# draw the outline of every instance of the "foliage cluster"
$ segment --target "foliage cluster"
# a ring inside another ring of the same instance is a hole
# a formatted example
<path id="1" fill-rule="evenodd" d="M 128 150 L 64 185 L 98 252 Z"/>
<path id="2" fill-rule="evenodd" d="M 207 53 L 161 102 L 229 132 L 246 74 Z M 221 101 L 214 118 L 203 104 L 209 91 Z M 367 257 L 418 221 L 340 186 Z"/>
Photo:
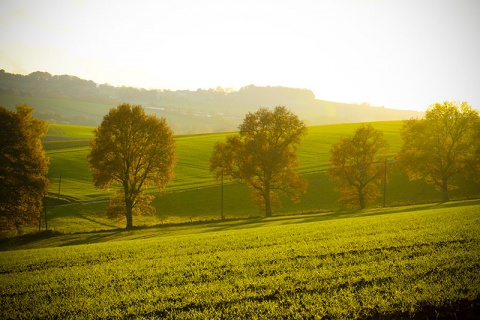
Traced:
<path id="1" fill-rule="evenodd" d="M 293 199 L 298 200 L 299 196 L 306 191 L 306 181 L 300 178 L 297 171 L 298 166 L 297 155 L 298 146 L 301 142 L 301 138 L 307 134 L 307 129 L 304 123 L 294 114 L 283 106 L 278 106 L 272 111 L 262 107 L 256 113 L 248 113 L 240 127 L 239 135 L 229 135 L 225 142 L 216 142 L 210 162 L 210 169 L 216 176 L 217 180 L 225 176 L 245 183 L 251 188 L 254 201 L 264 208 L 267 217 L 272 215 L 272 207 L 278 207 L 280 203 L 279 194 L 291 194 Z"/>
<path id="2" fill-rule="evenodd" d="M 477 138 L 480 134 L 480 119 L 477 111 L 473 109 L 465 102 L 460 103 L 445 101 L 446 102 L 433 104 L 427 111 L 424 119 L 413 119 L 406 122 L 402 128 L 401 133 L 404 142 L 398 154 L 398 159 L 402 167 L 412 180 L 423 178 L 429 183 L 435 185 L 442 193 L 443 201 L 449 201 L 449 190 L 458 187 L 451 183 L 452 177 L 458 174 L 463 174 L 478 177 L 480 173 L 477 161 L 480 148 L 480 143 Z"/>
<path id="3" fill-rule="evenodd" d="M 480 143 L 476 139 L 480 134 L 480 119 L 477 111 L 472 109 L 465 101 L 461 103 L 446 101 L 442 103 L 435 103 L 427 110 L 425 118 L 407 120 L 402 127 L 401 132 L 403 143 L 401 148 L 396 156 L 401 168 L 405 171 L 411 180 L 424 178 L 426 182 L 434 185 L 442 191 L 442 201 L 449 201 L 449 190 L 458 187 L 451 183 L 454 176 L 460 174 L 477 179 L 480 175 L 477 161 L 480 148 Z M 383 133 L 370 126 L 360 126 L 354 133 L 353 137 L 343 139 L 331 147 L 331 166 L 328 172 L 330 177 L 340 181 L 339 191 L 341 195 L 341 202 L 364 209 L 366 205 L 372 204 L 380 194 L 377 186 L 382 180 L 382 167 L 375 164 L 385 161 L 383 178 L 384 188 L 387 182 L 387 160 L 385 156 L 387 149 L 387 142 L 383 137 Z"/>
<path id="4" fill-rule="evenodd" d="M 173 169 L 176 163 L 176 154 L 173 135 L 164 118 L 160 119 L 153 115 L 147 116 L 141 106 L 131 106 L 126 103 L 110 110 L 109 114 L 105 116 L 103 122 L 94 132 L 95 137 L 90 144 L 91 149 L 88 155 L 88 164 L 93 173 L 93 183 L 98 188 L 108 189 L 113 183 L 122 186 L 111 199 L 107 215 L 113 218 L 120 216 L 126 216 L 126 227 L 130 229 L 133 225 L 132 216 L 144 213 L 154 213 L 154 208 L 149 205 L 154 197 L 145 193 L 149 185 L 155 185 L 161 192 L 174 176 Z"/>
<path id="5" fill-rule="evenodd" d="M 49 187 L 49 182 L 45 175 L 48 171 L 48 162 L 40 138 L 47 133 L 47 122 L 31 117 L 33 109 L 25 105 L 18 105 L 15 113 L 0 107 L 0 232 L 8 231 L 14 229 L 20 231 L 24 225 L 38 223 L 39 216 L 43 208 L 43 199 Z"/>
<path id="6" fill-rule="evenodd" d="M 363 125 L 355 130 L 353 137 L 344 138 L 332 146 L 330 151 L 331 155 L 330 161 L 331 165 L 328 171 L 328 175 L 334 180 L 340 180 L 340 185 L 337 189 L 340 195 L 340 201 L 349 206 L 362 209 L 375 203 L 381 194 L 378 188 L 378 184 L 382 182 L 386 183 L 386 161 L 384 166 L 379 165 L 386 157 L 388 146 L 387 142 L 384 138 L 382 132 L 369 125 Z"/>
<path id="7" fill-rule="evenodd" d="M 327 220 L 321 215 L 263 219 L 255 223 L 248 222 L 235 224 L 225 222 L 214 224 L 210 229 L 201 226 L 188 228 L 189 233 L 165 233 L 160 229 L 123 232 L 125 239 L 111 242 L 43 249 L 0 252 L 0 318 L 111 318 L 115 317 L 158 318 L 329 318 L 360 319 L 364 318 L 403 317 L 433 318 L 437 316 L 451 318 L 467 316 L 456 308 L 464 301 L 468 307 L 480 298 L 480 277 L 478 272 L 480 257 L 479 201 L 457 203 L 365 211 L 359 216 L 337 212 L 333 220 Z M 101 241 L 108 234 L 95 234 L 94 241 Z M 69 235 L 77 238 L 83 235 Z"/>

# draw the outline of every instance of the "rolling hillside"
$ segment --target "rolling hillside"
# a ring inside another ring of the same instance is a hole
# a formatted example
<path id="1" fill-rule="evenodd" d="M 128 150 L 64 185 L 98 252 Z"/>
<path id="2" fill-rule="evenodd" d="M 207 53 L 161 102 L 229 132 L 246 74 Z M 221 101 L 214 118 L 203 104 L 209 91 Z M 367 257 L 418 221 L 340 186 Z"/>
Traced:
<path id="1" fill-rule="evenodd" d="M 323 173 L 328 164 L 328 150 L 339 138 L 351 134 L 358 124 L 312 126 L 299 151 L 302 174 L 311 185 L 299 206 L 288 203 L 271 218 L 256 217 L 245 186 L 230 183 L 225 187 L 227 220 L 219 220 L 219 188 L 208 174 L 208 160 L 214 142 L 225 138 L 225 134 L 177 136 L 176 141 L 180 160 L 175 181 L 166 194 L 155 198 L 156 216 L 134 217 L 134 230 L 122 230 L 123 223 L 105 218 L 105 201 L 75 202 L 47 208 L 49 232 L 0 239 L 0 317 L 12 319 L 38 318 L 269 318 L 402 319 L 474 319 L 480 310 L 480 279 L 478 271 L 480 250 L 478 200 L 405 206 L 409 202 L 428 202 L 440 194 L 422 182 L 409 182 L 392 164 L 386 208 L 374 208 L 363 210 L 339 210 L 332 184 Z M 62 192 L 78 200 L 101 199 L 109 193 L 92 190 L 86 163 L 87 145 L 92 136 L 92 127 L 52 125 L 44 142 L 51 160 L 51 170 L 56 169 L 62 174 Z M 400 146 L 398 130 L 402 122 L 378 122 L 372 124 L 383 131 L 391 146 L 390 159 Z M 451 198 L 480 197 L 478 186 L 457 178 L 460 187 Z M 51 171 L 52 193 L 57 192 L 56 177 Z"/>
<path id="2" fill-rule="evenodd" d="M 276 319 L 280 318 L 385 319 L 474 319 L 480 310 L 480 235 L 479 200 L 441 204 L 365 210 L 361 212 L 342 212 L 203 223 L 162 226 L 125 231 L 119 230 L 73 234 L 48 233 L 15 238 L 0 244 L 0 249 L 13 251 L 0 252 L 0 317 L 6 319 L 45 318 L 152 318 L 180 319 L 253 318 Z"/>
<path id="3" fill-rule="evenodd" d="M 84 200 L 93 197 L 102 197 L 107 193 L 95 191 L 92 186 L 89 191 L 85 192 L 88 188 L 76 184 L 86 185 L 91 184 L 91 177 L 87 169 L 86 158 L 88 150 L 88 140 L 93 137 L 92 127 L 60 125 L 50 125 L 49 131 L 44 141 L 44 145 L 51 160 L 49 175 L 52 181 L 52 191 L 54 191 L 55 179 L 62 174 L 62 193 Z M 175 139 L 179 161 L 175 169 L 176 175 L 172 184 L 166 189 L 170 190 L 188 189 L 215 185 L 212 175 L 209 171 L 209 161 L 215 141 L 224 141 L 228 133 L 211 134 L 176 136 Z M 328 167 L 329 149 L 332 144 L 337 142 L 339 138 L 350 135 L 359 124 L 345 124 L 341 125 L 330 125 L 309 127 L 309 133 L 303 140 L 298 152 L 301 174 L 309 174 L 324 170 Z M 373 123 L 376 128 L 383 131 L 391 146 L 391 158 L 400 146 L 399 130 L 401 125 L 400 121 Z"/>
<path id="4" fill-rule="evenodd" d="M 92 127 L 61 125 L 51 125 L 44 144 L 50 159 L 50 169 L 49 176 L 51 183 L 50 196 L 53 203 L 58 203 L 57 198 L 60 190 L 60 198 L 74 201 L 67 206 L 48 207 L 49 227 L 58 230 L 72 232 L 105 229 L 112 229 L 125 226 L 123 221 L 113 221 L 106 218 L 105 212 L 107 204 L 106 200 L 113 191 L 98 190 L 93 187 L 90 173 L 87 167 L 88 140 L 92 137 Z M 134 217 L 134 225 L 149 225 L 154 224 L 219 219 L 221 206 L 220 187 L 209 171 L 209 160 L 215 141 L 224 140 L 227 133 L 181 136 L 175 137 L 179 160 L 175 170 L 176 175 L 172 184 L 168 185 L 165 194 L 157 195 L 153 203 L 157 212 L 155 216 Z M 309 134 L 305 137 L 299 150 L 300 173 L 309 183 L 308 192 L 303 195 L 299 204 L 295 204 L 285 199 L 283 206 L 274 212 L 278 214 L 333 211 L 340 209 L 334 183 L 327 178 L 324 171 L 328 168 L 329 149 L 339 138 L 350 135 L 359 124 L 309 126 Z M 391 170 L 386 191 L 386 205 L 390 206 L 439 201 L 440 195 L 434 187 L 422 181 L 411 181 L 397 169 L 395 163 L 390 163 Z M 226 181 L 224 193 L 224 210 L 227 218 L 261 216 L 262 212 L 254 206 L 250 198 L 248 188 L 243 185 Z M 401 121 L 372 123 L 376 128 L 382 130 L 390 145 L 389 159 L 392 160 L 401 143 L 399 133 Z M 480 198 L 480 189 L 477 184 L 458 177 L 454 182 L 461 187 L 451 192 L 452 199 Z M 382 206 L 383 198 L 378 198 L 378 205 Z M 151 192 L 157 193 L 153 188 Z"/>
<path id="5" fill-rule="evenodd" d="M 328 101 L 315 97 L 311 90 L 298 88 L 244 86 L 237 91 L 223 88 L 173 91 L 160 89 L 147 89 L 126 87 L 114 87 L 107 84 L 99 84 L 73 76 L 66 75 L 58 76 L 43 72 L 37 72 L 27 75 L 9 74 L 0 69 L 0 105 L 12 110 L 18 104 L 28 104 L 35 109 L 35 116 L 53 123 L 97 126 L 109 109 L 125 102 L 142 105 L 148 112 L 156 114 L 160 117 L 165 117 L 176 134 L 192 134 L 235 131 L 247 112 L 255 111 L 260 107 L 273 107 L 279 105 L 284 105 L 294 112 L 309 125 L 375 121 L 398 120 L 422 116 L 420 112 L 390 109 L 386 107 L 373 107 L 366 104 L 352 104 Z"/>

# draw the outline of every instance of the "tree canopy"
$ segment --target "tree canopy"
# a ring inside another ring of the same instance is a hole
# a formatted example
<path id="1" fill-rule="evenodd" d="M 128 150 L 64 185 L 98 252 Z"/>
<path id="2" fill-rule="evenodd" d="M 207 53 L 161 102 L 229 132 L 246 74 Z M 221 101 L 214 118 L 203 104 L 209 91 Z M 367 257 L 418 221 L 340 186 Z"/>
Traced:
<path id="1" fill-rule="evenodd" d="M 283 106 L 276 106 L 273 111 L 262 107 L 256 112 L 247 114 L 239 128 L 239 133 L 227 137 L 226 142 L 216 142 L 210 162 L 210 168 L 217 178 L 224 176 L 247 184 L 252 191 L 252 196 L 255 202 L 265 209 L 266 216 L 272 216 L 272 208 L 280 205 L 279 194 L 290 194 L 293 200 L 297 201 L 301 193 L 306 191 L 307 184 L 305 180 L 300 178 L 296 171 L 298 167 L 297 154 L 297 148 L 301 141 L 301 138 L 307 134 L 306 125 L 293 113 Z"/>
<path id="2" fill-rule="evenodd" d="M 470 107 L 467 102 L 446 102 L 432 104 L 426 112 L 425 118 L 407 120 L 402 127 L 401 132 L 403 143 L 398 154 L 398 159 L 401 166 L 406 172 L 411 180 L 424 178 L 427 183 L 434 184 L 442 193 L 442 201 L 449 201 L 449 190 L 457 186 L 451 185 L 451 178 L 457 174 L 470 172 L 473 176 L 478 167 L 474 158 L 478 157 L 479 148 L 478 132 L 479 122 L 478 112 Z"/>
<path id="3" fill-rule="evenodd" d="M 48 132 L 48 124 L 44 121 L 32 117 L 33 109 L 26 105 L 18 105 L 15 113 L 0 107 L 0 231 L 21 230 L 23 226 L 38 223 L 43 206 L 43 199 L 48 190 L 49 182 L 46 176 L 48 169 L 48 159 L 45 154 L 40 138 Z"/>
<path id="4" fill-rule="evenodd" d="M 337 180 L 340 184 L 337 190 L 340 194 L 340 201 L 350 207 L 357 207 L 362 209 L 375 202 L 380 194 L 378 184 L 384 176 L 385 168 L 382 164 L 385 159 L 388 146 L 387 142 L 383 137 L 383 133 L 369 125 L 361 125 L 354 133 L 352 137 L 343 138 L 331 147 L 330 169 L 326 172 L 332 180 Z"/>
<path id="5" fill-rule="evenodd" d="M 174 174 L 173 170 L 177 159 L 173 135 L 164 118 L 158 118 L 154 115 L 146 115 L 141 105 L 131 106 L 126 103 L 112 109 L 104 118 L 101 124 L 94 132 L 95 137 L 90 144 L 91 149 L 88 155 L 88 164 L 93 173 L 93 182 L 96 187 L 107 189 L 113 184 L 117 184 L 121 187 L 112 198 L 108 211 L 109 217 L 126 216 L 126 228 L 133 227 L 133 215 L 148 212 L 152 213 L 156 210 L 149 205 L 153 197 L 144 192 L 151 185 L 155 185 L 161 192 L 173 178 Z"/>
<path id="6" fill-rule="evenodd" d="M 471 147 L 473 148 L 472 157 L 467 158 L 466 167 L 466 176 L 472 179 L 478 183 L 480 183 L 480 118 L 479 116 L 477 123 L 474 127 L 472 142 L 473 146 Z"/>

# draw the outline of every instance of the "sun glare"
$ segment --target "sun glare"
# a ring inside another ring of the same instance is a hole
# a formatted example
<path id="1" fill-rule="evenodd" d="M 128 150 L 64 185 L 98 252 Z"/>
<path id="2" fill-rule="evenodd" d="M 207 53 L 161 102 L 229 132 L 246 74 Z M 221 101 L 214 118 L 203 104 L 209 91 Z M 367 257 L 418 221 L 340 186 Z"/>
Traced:
<path id="1" fill-rule="evenodd" d="M 424 109 L 432 102 L 445 99 L 466 100 L 476 107 L 480 107 L 480 95 L 474 86 L 480 79 L 479 47 L 475 45 L 480 22 L 475 16 L 476 2 L 391 1 L 387 2 L 361 1 L 238 1 L 226 3 L 220 0 L 200 2 L 188 1 L 97 2 L 88 0 L 80 2 L 66 1 L 54 4 L 48 1 L 20 2 L 7 1 L 0 4 L 4 17 L 0 22 L 2 30 L 0 41 L 0 66 L 10 72 L 26 74 L 39 70 L 57 74 L 70 74 L 98 82 L 149 88 L 185 89 L 210 88 L 218 86 L 239 88 L 248 84 L 298 87 L 312 89 L 318 98 L 343 102 L 363 102 L 395 108 Z M 463 50 L 443 50 L 443 46 L 453 46 Z"/>

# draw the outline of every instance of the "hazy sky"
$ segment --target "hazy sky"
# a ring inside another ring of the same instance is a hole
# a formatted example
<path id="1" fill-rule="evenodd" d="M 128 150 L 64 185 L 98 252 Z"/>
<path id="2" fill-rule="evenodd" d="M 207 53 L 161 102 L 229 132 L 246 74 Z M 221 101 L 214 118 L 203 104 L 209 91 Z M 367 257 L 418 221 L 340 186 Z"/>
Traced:
<path id="1" fill-rule="evenodd" d="M 15 73 L 26 74 L 36 71 L 45 71 L 55 74 L 69 74 L 97 82 L 148 88 L 187 89 L 207 88 L 220 86 L 238 88 L 247 85 L 278 85 L 312 89 L 318 99 L 346 102 L 366 102 L 387 107 L 424 110 L 433 102 L 447 100 L 467 101 L 476 108 L 480 108 L 480 0 L 394 0 L 390 1 L 358 0 L 296 0 L 292 1 L 272 0 L 204 0 L 137 1 L 65 0 L 0 0 L 0 69 Z"/>

